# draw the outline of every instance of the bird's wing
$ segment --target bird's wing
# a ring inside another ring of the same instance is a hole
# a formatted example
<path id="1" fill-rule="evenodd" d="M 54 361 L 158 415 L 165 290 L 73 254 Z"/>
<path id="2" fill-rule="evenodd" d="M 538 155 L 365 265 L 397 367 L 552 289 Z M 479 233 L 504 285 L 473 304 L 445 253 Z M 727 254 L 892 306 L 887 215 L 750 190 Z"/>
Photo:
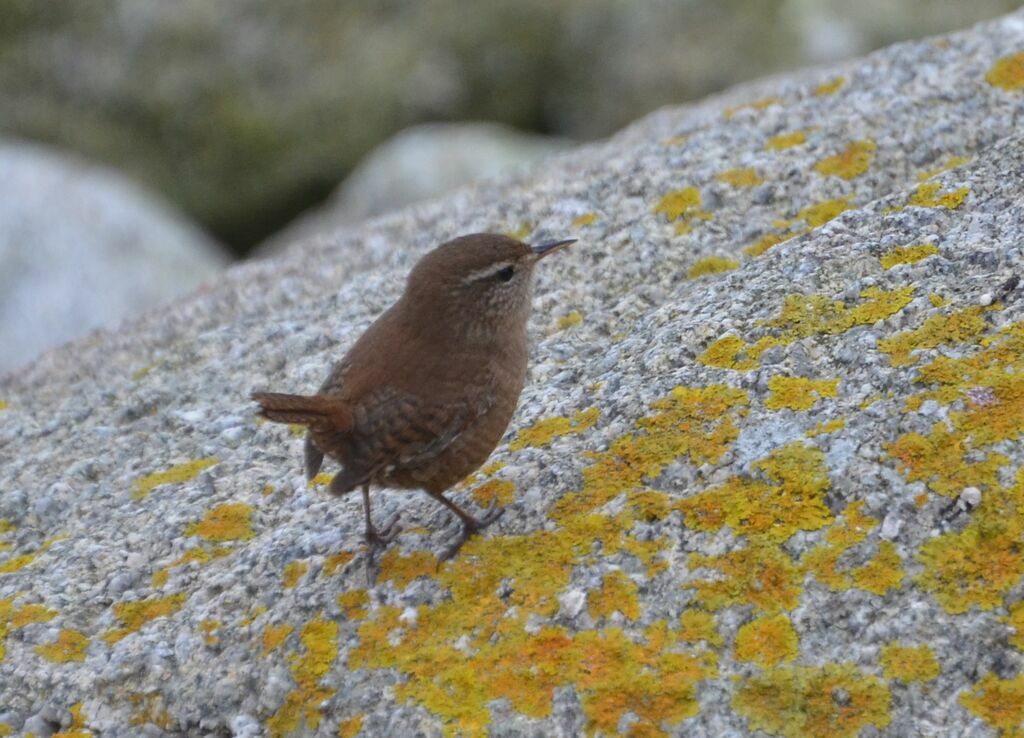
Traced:
<path id="1" fill-rule="evenodd" d="M 375 471 L 390 467 L 399 468 L 419 465 L 437 456 L 449 446 L 481 415 L 488 409 L 489 402 L 443 401 L 433 398 L 419 397 L 387 386 L 375 390 L 353 407 L 354 426 L 351 437 L 360 467 Z"/>

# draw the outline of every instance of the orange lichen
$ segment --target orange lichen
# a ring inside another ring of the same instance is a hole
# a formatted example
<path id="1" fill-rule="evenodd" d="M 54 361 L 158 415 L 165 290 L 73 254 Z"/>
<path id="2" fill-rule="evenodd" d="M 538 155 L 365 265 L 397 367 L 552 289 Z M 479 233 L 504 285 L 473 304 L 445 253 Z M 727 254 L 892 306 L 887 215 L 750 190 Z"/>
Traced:
<path id="1" fill-rule="evenodd" d="M 510 450 L 517 450 L 527 447 L 542 447 L 552 442 L 555 438 L 582 433 L 595 425 L 600 415 L 600 410 L 596 407 L 592 407 L 585 410 L 577 412 L 570 421 L 568 417 L 557 416 L 537 421 L 531 426 L 520 431 L 508 446 Z"/>
<path id="2" fill-rule="evenodd" d="M 940 250 L 933 244 L 926 243 L 908 246 L 902 246 L 896 247 L 885 253 L 879 260 L 881 265 L 886 269 L 891 269 L 896 266 L 902 264 L 909 264 L 916 263 L 930 256 L 938 254 Z"/>
<path id="3" fill-rule="evenodd" d="M 733 270 L 739 267 L 740 262 L 737 260 L 719 256 L 710 256 L 701 259 L 694 263 L 689 269 L 686 276 L 691 279 L 695 279 L 706 275 L 722 273 Z"/>
<path id="4" fill-rule="evenodd" d="M 986 82 L 994 86 L 1009 91 L 1024 88 L 1024 51 L 998 59 L 985 75 Z"/>
<path id="5" fill-rule="evenodd" d="M 895 679 L 905 682 L 925 682 L 933 680 L 941 674 L 941 668 L 932 650 L 928 645 L 906 646 L 895 641 L 882 647 L 879 657 L 879 662 L 883 668 L 883 673 L 886 679 Z"/>
<path id="6" fill-rule="evenodd" d="M 815 170 L 826 176 L 834 176 L 849 180 L 864 174 L 869 168 L 876 149 L 875 143 L 869 140 L 853 141 L 839 154 L 823 159 L 815 164 Z"/>
<path id="7" fill-rule="evenodd" d="M 701 610 L 691 610 L 684 611 L 680 617 L 680 627 L 678 638 L 681 642 L 697 643 L 702 641 L 713 647 L 721 647 L 724 642 L 715 625 L 714 617 L 711 613 Z"/>
<path id="8" fill-rule="evenodd" d="M 955 209 L 959 207 L 969 193 L 969 188 L 965 187 L 950 191 L 940 193 L 941 185 L 937 182 L 927 182 L 919 185 L 909 198 L 908 205 L 927 208 L 943 207 L 949 209 Z"/>
<path id="9" fill-rule="evenodd" d="M 798 654 L 798 637 L 788 617 L 782 614 L 772 616 L 765 616 L 754 620 L 740 627 L 737 633 L 735 647 L 735 658 L 740 661 L 754 662 L 763 667 L 775 666 L 781 662 L 794 660 Z"/>
<path id="10" fill-rule="evenodd" d="M 358 734 L 362 727 L 364 720 L 364 715 L 361 713 L 341 721 L 338 732 L 338 738 L 353 738 Z"/>
<path id="11" fill-rule="evenodd" d="M 79 631 L 71 629 L 61 629 L 55 642 L 38 646 L 35 649 L 36 653 L 48 660 L 57 663 L 64 663 L 72 661 L 85 661 L 85 652 L 89 644 L 89 638 Z"/>
<path id="12" fill-rule="evenodd" d="M 865 564 L 852 570 L 850 574 L 856 587 L 880 596 L 900 586 L 905 576 L 901 559 L 897 553 L 895 545 L 889 541 L 880 541 L 876 556 Z"/>
<path id="13" fill-rule="evenodd" d="M 797 219 L 803 220 L 813 228 L 820 227 L 852 207 L 849 195 L 817 203 L 804 208 L 798 212 Z"/>
<path id="14" fill-rule="evenodd" d="M 572 222 L 572 228 L 580 228 L 591 224 L 597 220 L 598 214 L 594 212 L 589 212 L 576 217 Z"/>
<path id="15" fill-rule="evenodd" d="M 729 107 L 724 112 L 724 117 L 728 120 L 735 116 L 739 112 L 743 110 L 763 110 L 771 106 L 782 104 L 783 100 L 778 97 L 772 96 Z"/>
<path id="16" fill-rule="evenodd" d="M 102 637 L 111 646 L 131 633 L 138 631 L 149 621 L 162 617 L 166 617 L 178 611 L 187 599 L 187 593 L 178 593 L 161 598 L 153 598 L 141 601 L 116 603 L 113 607 L 114 617 L 121 622 L 121 627 L 109 630 Z"/>
<path id="17" fill-rule="evenodd" d="M 492 479 L 485 482 L 472 490 L 471 494 L 474 500 L 479 504 L 483 506 L 489 505 L 495 501 L 502 506 L 510 504 L 513 500 L 515 496 L 515 488 L 513 482 L 506 480 Z"/>
<path id="18" fill-rule="evenodd" d="M 828 664 L 821 666 L 778 667 L 740 681 L 732 700 L 733 709 L 746 718 L 750 729 L 791 738 L 807 736 L 828 736 L 836 738 L 851 738 L 870 725 L 880 729 L 886 727 L 892 719 L 889 710 L 890 693 L 887 686 L 877 678 L 859 671 L 853 664 Z"/>
<path id="19" fill-rule="evenodd" d="M 843 510 L 842 519 L 825 532 L 825 542 L 806 553 L 802 561 L 804 569 L 824 585 L 835 591 L 843 591 L 855 587 L 880 595 L 900 585 L 905 575 L 902 566 L 902 562 L 890 541 L 880 541 L 875 557 L 860 567 L 840 567 L 840 559 L 856 545 L 866 540 L 869 532 L 880 521 L 863 515 L 864 500 L 854 500 Z"/>
<path id="20" fill-rule="evenodd" d="M 617 569 L 605 576 L 601 588 L 595 591 L 591 591 L 588 596 L 588 606 L 591 616 L 596 619 L 606 618 L 618 611 L 631 621 L 640 618 L 640 608 L 637 596 L 638 590 L 636 585 L 630 578 Z"/>
<path id="21" fill-rule="evenodd" d="M 583 316 L 581 312 L 577 310 L 575 310 L 558 318 L 557 323 L 557 327 L 561 330 L 573 327 L 583 322 Z"/>
<path id="22" fill-rule="evenodd" d="M 756 170 L 752 168 L 736 168 L 723 171 L 715 175 L 718 180 L 731 186 L 736 187 L 751 187 L 763 183 L 764 180 Z"/>
<path id="23" fill-rule="evenodd" d="M 201 521 L 191 524 L 186 528 L 185 535 L 202 537 L 207 540 L 220 542 L 252 539 L 255 534 L 251 526 L 251 518 L 254 511 L 252 507 L 243 503 L 223 503 L 209 510 Z"/>
<path id="24" fill-rule="evenodd" d="M 305 561 L 292 561 L 284 567 L 282 574 L 282 586 L 287 589 L 295 587 L 309 569 L 309 564 Z"/>
<path id="25" fill-rule="evenodd" d="M 900 462 L 900 470 L 909 481 L 923 481 L 933 491 L 946 496 L 955 497 L 965 488 L 971 486 L 983 489 L 996 485 L 998 469 L 1009 462 L 1007 458 L 999 454 L 990 454 L 979 459 L 968 460 L 975 456 L 963 433 L 949 430 L 945 423 L 940 421 L 933 425 L 931 432 L 927 437 L 916 432 L 906 433 L 885 447 L 888 454 Z"/>
<path id="26" fill-rule="evenodd" d="M 808 410 L 821 399 L 831 397 L 836 398 L 839 379 L 812 380 L 807 378 L 776 375 L 769 380 L 770 395 L 765 402 L 766 407 L 773 410 L 787 409 L 798 410 Z"/>
<path id="27" fill-rule="evenodd" d="M 783 150 L 800 145 L 806 142 L 807 137 L 805 132 L 799 130 L 788 133 L 780 134 L 769 138 L 765 145 L 765 149 L 770 150 Z"/>
<path id="28" fill-rule="evenodd" d="M 899 333 L 878 342 L 878 349 L 890 355 L 890 363 L 894 366 L 903 366 L 913 362 L 912 351 L 935 348 L 941 345 L 958 343 L 977 338 L 986 330 L 987 325 L 982 316 L 986 309 L 982 307 L 972 307 L 944 315 L 932 315 L 919 328 Z"/>
<path id="29" fill-rule="evenodd" d="M 354 553 L 347 551 L 342 551 L 326 557 L 322 570 L 324 575 L 329 576 L 334 575 L 344 568 L 346 564 L 354 558 Z"/>
<path id="30" fill-rule="evenodd" d="M 153 489 L 161 485 L 182 483 L 191 480 L 203 470 L 217 463 L 218 459 L 214 457 L 206 457 L 173 466 L 163 471 L 153 473 L 137 479 L 132 484 L 132 499 L 140 500 L 147 496 Z"/>
<path id="31" fill-rule="evenodd" d="M 744 253 L 752 257 L 756 257 L 761 255 L 774 246 L 788 239 L 790 236 L 774 233 L 768 233 L 743 249 Z"/>
<path id="32" fill-rule="evenodd" d="M 267 654 L 277 649 L 287 638 L 294 630 L 293 626 L 288 624 L 273 625 L 269 624 L 264 627 L 262 634 L 262 639 L 263 653 Z"/>
<path id="33" fill-rule="evenodd" d="M 797 442 L 775 450 L 767 457 L 753 464 L 753 472 L 760 472 L 762 478 L 740 476 L 732 477 L 722 485 L 684 499 L 677 505 L 685 517 L 688 526 L 704 531 L 716 531 L 726 524 L 737 533 L 776 543 L 784 542 L 799 530 L 815 530 L 830 524 L 832 517 L 823 499 L 830 485 L 822 451 Z"/>
<path id="34" fill-rule="evenodd" d="M 306 624 L 300 632 L 299 641 L 305 653 L 290 656 L 292 676 L 298 686 L 287 695 L 284 702 L 267 722 L 268 733 L 274 738 L 279 738 L 305 725 L 310 732 L 315 732 L 322 717 L 319 706 L 333 695 L 335 690 L 321 686 L 321 681 L 329 671 L 337 655 L 338 624 L 318 617 Z"/>
<path id="35" fill-rule="evenodd" d="M 974 690 L 960 694 L 960 704 L 982 719 L 992 727 L 1006 732 L 1007 736 L 1019 736 L 1021 725 L 1024 721 L 1024 673 L 1012 679 L 1001 679 L 991 672 L 974 685 Z"/>
<path id="36" fill-rule="evenodd" d="M 838 76 L 829 81 L 818 85 L 814 91 L 815 95 L 820 96 L 824 96 L 831 95 L 835 93 L 846 84 L 847 80 L 846 76 Z"/>
<path id="37" fill-rule="evenodd" d="M 416 551 L 407 556 L 403 555 L 398 548 L 390 548 L 381 559 L 378 578 L 382 581 L 392 581 L 397 589 L 403 589 L 414 580 L 421 576 L 431 576 L 437 572 L 438 560 L 430 551 Z"/>
<path id="38" fill-rule="evenodd" d="M 684 586 L 694 588 L 696 603 L 709 610 L 717 610 L 738 605 L 752 605 L 759 610 L 772 614 L 784 609 L 789 610 L 797 606 L 802 586 L 802 574 L 794 562 L 775 545 L 758 543 L 717 556 L 691 554 L 688 563 L 690 570 L 705 569 L 714 574 L 714 578 L 693 581 Z"/>

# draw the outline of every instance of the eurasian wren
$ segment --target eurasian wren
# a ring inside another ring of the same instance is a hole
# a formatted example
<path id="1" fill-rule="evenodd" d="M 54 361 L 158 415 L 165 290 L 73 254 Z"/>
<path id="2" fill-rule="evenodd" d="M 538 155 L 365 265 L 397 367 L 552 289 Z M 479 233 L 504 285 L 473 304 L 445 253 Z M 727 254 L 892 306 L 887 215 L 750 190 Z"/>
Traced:
<path id="1" fill-rule="evenodd" d="M 371 521 L 369 485 L 423 490 L 459 517 L 463 529 L 441 560 L 452 557 L 468 537 L 498 519 L 504 511 L 493 503 L 480 518 L 472 515 L 444 496 L 445 491 L 480 467 L 497 445 L 510 422 L 525 380 L 528 358 L 526 323 L 530 310 L 534 266 L 543 258 L 576 240 L 563 240 L 532 246 L 498 234 L 472 234 L 449 241 L 423 257 L 413 268 L 402 297 L 374 321 L 332 371 L 316 395 L 308 396 L 261 392 L 252 393 L 262 415 L 272 421 L 306 425 L 305 472 L 311 480 L 319 471 L 326 453 L 344 467 L 329 484 L 330 493 L 341 496 L 361 487 L 366 521 L 366 539 L 372 551 L 389 543 L 399 531 L 396 519 L 379 531 Z"/>

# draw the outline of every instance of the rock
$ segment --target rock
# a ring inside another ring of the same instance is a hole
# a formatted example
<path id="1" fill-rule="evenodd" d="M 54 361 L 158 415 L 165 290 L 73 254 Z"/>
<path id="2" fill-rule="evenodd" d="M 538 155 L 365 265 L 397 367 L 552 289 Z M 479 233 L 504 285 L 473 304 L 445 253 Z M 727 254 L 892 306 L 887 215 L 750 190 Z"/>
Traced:
<path id="1" fill-rule="evenodd" d="M 160 0 L 109 0 L 100 12 L 93 0 L 64 0 L 57 9 L 30 0 L 5 0 L 4 28 L 0 32 L 0 132 L 45 141 L 127 169 L 130 177 L 159 192 L 237 250 L 250 249 L 329 193 L 370 150 L 405 127 L 426 120 L 493 120 L 526 130 L 545 130 L 580 139 L 604 136 L 658 106 L 698 96 L 745 79 L 812 62 L 832 61 L 910 36 L 942 32 L 1017 7 L 1017 0 L 980 0 L 970 3 L 876 0 L 852 4 L 837 0 L 777 0 L 754 4 L 740 0 L 647 3 L 640 7 L 617 0 L 564 0 L 554 3 L 489 0 L 469 14 L 460 0 L 394 1 L 384 5 L 317 1 L 282 5 L 269 12 L 253 0 L 195 3 Z"/>
<path id="2" fill-rule="evenodd" d="M 108 736 L 130 736 L 148 722 L 176 735 L 228 734 L 233 729 L 283 735 L 556 734 L 781 735 L 908 735 L 915 731 L 988 737 L 1024 721 L 1019 695 L 1024 662 L 1020 639 L 1024 533 L 1024 299 L 1000 288 L 1021 270 L 1024 189 L 1023 10 L 963 33 L 896 46 L 844 66 L 768 80 L 692 106 L 662 110 L 602 144 L 555 156 L 543 169 L 485 184 L 228 271 L 217 286 L 119 329 L 46 355 L 0 384 L 0 544 L 0 611 L 6 656 L 0 663 L 0 706 L 18 716 L 34 716 L 45 703 Z M 301 479 L 301 441 L 287 427 L 256 422 L 246 395 L 255 387 L 311 392 L 330 366 L 398 292 L 413 260 L 449 236 L 483 229 L 521 232 L 529 241 L 574 234 L 581 241 L 540 271 L 535 298 L 532 372 L 510 431 L 484 472 L 451 494 L 467 506 L 494 492 L 511 500 L 503 519 L 438 569 L 436 559 L 452 533 L 451 518 L 423 495 L 375 490 L 374 513 L 381 522 L 401 511 L 403 531 L 367 578 L 359 497 L 335 499 Z M 27 502 L 63 481 L 73 490 L 39 520 Z M 106 585 L 129 566 L 140 576 L 120 595 Z M 83 459 L 96 459 L 94 481 L 70 470 Z M 965 486 L 980 490 L 976 507 L 955 505 Z M 755 203 L 758 180 L 775 186 L 775 198 Z M 239 426 L 251 433 L 236 444 L 222 432 Z"/>
<path id="3" fill-rule="evenodd" d="M 380 145 L 361 162 L 325 205 L 302 217 L 260 247 L 260 252 L 265 254 L 299 240 L 342 227 L 443 194 L 463 185 L 504 174 L 565 148 L 569 143 L 559 139 L 525 134 L 501 125 L 486 123 L 458 123 L 454 124 L 425 124 L 408 128 Z"/>
<path id="4" fill-rule="evenodd" d="M 12 370 L 48 348 L 80 336 L 96 327 L 115 324 L 185 293 L 218 274 L 227 259 L 207 237 L 154 198 L 107 169 L 33 145 L 0 140 L 0 296 L 0 373 Z"/>

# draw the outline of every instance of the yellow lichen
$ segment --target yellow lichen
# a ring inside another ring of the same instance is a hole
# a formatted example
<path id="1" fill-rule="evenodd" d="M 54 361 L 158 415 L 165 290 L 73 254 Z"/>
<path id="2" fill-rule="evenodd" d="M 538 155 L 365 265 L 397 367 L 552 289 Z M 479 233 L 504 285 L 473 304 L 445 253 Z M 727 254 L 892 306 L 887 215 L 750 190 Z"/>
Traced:
<path id="1" fill-rule="evenodd" d="M 818 228 L 851 208 L 850 196 L 820 202 L 804 208 L 798 212 L 797 219 L 805 220 L 810 227 Z"/>
<path id="2" fill-rule="evenodd" d="M 754 662 L 763 667 L 775 666 L 783 661 L 792 661 L 798 654 L 798 637 L 788 617 L 783 614 L 772 616 L 765 616 L 754 620 L 740 627 L 737 633 L 735 647 L 735 658 L 740 661 Z"/>
<path id="3" fill-rule="evenodd" d="M 719 256 L 709 256 L 699 260 L 692 265 L 686 274 L 689 279 L 695 279 L 705 275 L 716 274 L 730 271 L 739 267 L 740 262 L 737 260 Z"/>
<path id="4" fill-rule="evenodd" d="M 630 578 L 617 569 L 605 576 L 601 588 L 595 591 L 591 591 L 588 596 L 588 605 L 591 616 L 596 619 L 606 618 L 618 611 L 631 621 L 640 618 L 640 608 L 637 596 L 638 589 L 636 585 Z"/>
<path id="5" fill-rule="evenodd" d="M 264 627 L 262 634 L 262 639 L 263 653 L 267 654 L 277 649 L 287 638 L 294 630 L 293 626 L 288 624 L 273 625 L 269 624 Z"/>
<path id="6" fill-rule="evenodd" d="M 167 484 L 176 484 L 191 480 L 204 469 L 218 463 L 218 459 L 214 457 L 206 457 L 170 467 L 163 471 L 153 473 L 137 479 L 133 483 L 132 497 L 136 500 L 141 500 L 151 492 L 156 487 Z"/>
<path id="7" fill-rule="evenodd" d="M 999 59 L 988 71 L 985 76 L 986 81 L 992 85 L 1008 91 L 1024 88 L 1024 51 L 1022 51 Z"/>
<path id="8" fill-rule="evenodd" d="M 0 400 L 0 411 L 5 410 L 8 408 L 8 404 L 5 400 Z"/>
<path id="9" fill-rule="evenodd" d="M 152 588 L 157 589 L 162 588 L 167 582 L 169 578 L 169 572 L 165 569 L 160 569 L 153 573 L 151 580 L 151 584 Z"/>
<path id="10" fill-rule="evenodd" d="M 792 609 L 797 605 L 802 587 L 802 573 L 793 561 L 774 544 L 758 544 L 716 556 L 690 554 L 688 565 L 691 570 L 705 569 L 715 575 L 707 579 L 692 581 L 687 586 L 695 590 L 695 600 L 700 606 L 714 611 L 738 605 L 752 605 L 757 609 L 770 614 Z"/>
<path id="11" fill-rule="evenodd" d="M 506 480 L 492 479 L 485 482 L 472 490 L 471 494 L 474 500 L 482 506 L 487 506 L 496 500 L 496 504 L 503 506 L 511 503 L 515 496 L 515 488 L 513 482 Z"/>
<path id="12" fill-rule="evenodd" d="M 198 536 L 210 541 L 215 541 L 219 542 L 252 539 L 255 534 L 251 526 L 251 517 L 254 511 L 252 507 L 243 503 L 224 503 L 209 510 L 201 521 L 189 525 L 186 530 L 186 536 Z"/>
<path id="13" fill-rule="evenodd" d="M 1019 650 L 1024 651 L 1024 601 L 1020 601 L 1010 606 L 1008 616 L 1001 620 L 1014 629 L 1014 635 L 1010 636 L 1009 643 Z"/>
<path id="14" fill-rule="evenodd" d="M 591 224 L 597 220 L 598 214 L 594 212 L 589 212 L 576 217 L 572 222 L 572 228 L 580 228 Z"/>
<path id="15" fill-rule="evenodd" d="M 347 619 L 352 620 L 360 619 L 366 616 L 367 611 L 366 608 L 369 603 L 369 598 L 365 590 L 358 589 L 344 592 L 337 597 L 337 603 L 345 615 Z"/>
<path id="16" fill-rule="evenodd" d="M 82 703 L 76 703 L 70 707 L 69 711 L 72 719 L 70 726 L 57 732 L 52 734 L 50 738 L 91 738 L 94 734 L 85 727 L 87 717 L 84 712 Z"/>
<path id="17" fill-rule="evenodd" d="M 798 130 L 788 133 L 780 134 L 769 138 L 765 145 L 766 150 L 782 150 L 797 146 L 806 142 L 806 132 Z"/>
<path id="18" fill-rule="evenodd" d="M 852 570 L 850 574 L 856 587 L 880 596 L 900 586 L 905 576 L 901 559 L 897 553 L 895 545 L 889 541 L 880 541 L 876 556 L 865 564 Z"/>
<path id="19" fill-rule="evenodd" d="M 320 685 L 321 681 L 329 671 L 337 655 L 338 624 L 318 617 L 305 624 L 298 638 L 305 653 L 290 656 L 292 676 L 298 686 L 287 695 L 284 702 L 267 722 L 267 728 L 272 738 L 281 738 L 304 725 L 311 732 L 315 732 L 322 717 L 319 706 L 333 695 L 334 690 Z"/>
<path id="20" fill-rule="evenodd" d="M 579 311 L 575 310 L 567 314 L 558 318 L 557 325 L 560 330 L 562 330 L 573 327 L 583 322 L 583 315 Z"/>
<path id="21" fill-rule="evenodd" d="M 307 482 L 307 487 L 312 488 L 319 486 L 329 486 L 335 475 L 327 472 L 320 472 Z"/>
<path id="22" fill-rule="evenodd" d="M 77 630 L 69 629 L 61 629 L 55 642 L 38 646 L 34 651 L 47 660 L 57 663 L 64 663 L 72 661 L 85 661 L 85 652 L 89 644 L 89 638 Z"/>
<path id="23" fill-rule="evenodd" d="M 1009 461 L 1001 454 L 990 454 L 980 459 L 968 460 L 975 456 L 963 433 L 949 430 L 943 421 L 933 425 L 931 433 L 927 436 L 914 432 L 908 432 L 884 447 L 888 454 L 900 462 L 900 469 L 909 481 L 923 481 L 933 491 L 946 496 L 955 497 L 966 487 L 988 488 L 996 485 L 998 469 Z"/>
<path id="24" fill-rule="evenodd" d="M 402 554 L 397 548 L 390 548 L 381 559 L 378 578 L 382 581 L 391 581 L 399 589 L 403 589 L 414 580 L 421 576 L 430 576 L 436 573 L 438 565 L 438 559 L 428 551 L 416 551 L 407 556 Z"/>
<path id="25" fill-rule="evenodd" d="M 187 599 L 187 593 L 178 593 L 161 598 L 153 598 L 141 601 L 116 603 L 113 607 L 114 617 L 121 622 L 121 627 L 110 630 L 103 635 L 103 640 L 112 645 L 116 643 L 128 635 L 141 629 L 147 622 L 162 617 L 166 617 L 178 611 Z"/>
<path id="26" fill-rule="evenodd" d="M 843 333 L 856 325 L 871 324 L 889 317 L 905 307 L 912 300 L 913 286 L 909 286 L 885 292 L 873 287 L 860 292 L 862 302 L 848 309 L 842 302 L 832 300 L 822 295 L 806 295 L 794 294 L 786 297 L 779 316 L 763 323 L 767 326 L 781 329 L 790 341 L 819 334 L 836 335 Z"/>
<path id="27" fill-rule="evenodd" d="M 849 180 L 864 174 L 869 168 L 876 149 L 875 143 L 869 140 L 853 141 L 839 154 L 823 159 L 815 164 L 815 170 L 826 176 L 834 176 Z"/>
<path id="28" fill-rule="evenodd" d="M 815 380 L 799 377 L 776 375 L 771 378 L 768 383 L 770 394 L 765 403 L 766 407 L 773 410 L 787 409 L 798 410 L 808 410 L 822 398 L 836 398 L 839 379 L 831 379 Z"/>
<path id="29" fill-rule="evenodd" d="M 736 168 L 723 171 L 715 175 L 718 180 L 731 186 L 736 187 L 751 187 L 763 183 L 764 180 L 756 170 L 752 168 Z"/>
<path id="30" fill-rule="evenodd" d="M 844 429 L 846 421 L 842 418 L 838 418 L 827 421 L 821 421 L 812 429 L 808 431 L 806 435 L 811 438 L 835 432 Z"/>
<path id="31" fill-rule="evenodd" d="M 804 556 L 802 562 L 804 569 L 824 585 L 835 591 L 843 591 L 855 587 L 880 595 L 900 585 L 904 577 L 901 561 L 891 541 L 882 541 L 874 558 L 859 567 L 840 566 L 840 561 L 849 550 L 866 539 L 870 530 L 878 525 L 878 521 L 863 514 L 864 500 L 855 500 L 843 511 L 842 518 L 826 532 L 824 543 L 814 548 Z"/>
<path id="32" fill-rule="evenodd" d="M 909 199 L 908 205 L 927 208 L 943 207 L 949 209 L 956 209 L 962 204 L 969 192 L 969 188 L 964 187 L 951 191 L 940 193 L 941 185 L 937 182 L 927 182 L 919 185 Z"/>
<path id="33" fill-rule="evenodd" d="M 307 572 L 309 568 L 308 562 L 302 561 L 293 561 L 286 565 L 282 573 L 282 586 L 287 589 L 295 587 L 302 578 Z"/>
<path id="34" fill-rule="evenodd" d="M 714 532 L 726 524 L 737 533 L 777 543 L 785 541 L 799 530 L 815 530 L 828 525 L 832 518 L 823 498 L 830 485 L 821 450 L 796 442 L 775 450 L 767 457 L 755 463 L 751 469 L 762 477 L 734 476 L 719 486 L 680 501 L 678 507 L 684 515 L 687 525 L 698 530 Z"/>
<path id="35" fill-rule="evenodd" d="M 697 643 L 702 641 L 715 648 L 723 646 L 723 640 L 716 627 L 713 615 L 705 610 L 685 610 L 680 617 L 680 629 L 678 637 L 681 642 Z"/>
<path id="36" fill-rule="evenodd" d="M 818 85 L 814 91 L 816 96 L 824 96 L 831 95 L 835 93 L 846 84 L 847 80 L 846 76 L 838 76 L 829 81 Z"/>
<path id="37" fill-rule="evenodd" d="M 346 551 L 342 551 L 326 557 L 322 570 L 325 576 L 331 576 L 343 569 L 346 564 L 354 558 L 354 553 Z"/>
<path id="38" fill-rule="evenodd" d="M 993 728 L 1005 731 L 1007 736 L 1019 736 L 1021 725 L 1024 721 L 1024 673 L 1011 679 L 1002 679 L 991 673 L 981 679 L 974 687 L 972 691 L 961 693 L 960 702 L 963 706 L 982 719 Z"/>
<path id="39" fill-rule="evenodd" d="M 600 415 L 600 410 L 596 407 L 592 407 L 585 410 L 577 412 L 572 419 L 560 416 L 539 420 L 531 426 L 520 431 L 509 444 L 509 450 L 517 450 L 527 447 L 543 447 L 550 443 L 556 438 L 567 435 L 578 434 L 593 427 L 596 423 Z"/>
<path id="40" fill-rule="evenodd" d="M 802 738 L 806 736 L 828 736 L 832 738 L 852 738 L 869 725 L 882 730 L 891 720 L 889 709 L 890 694 L 887 686 L 877 678 L 859 671 L 853 664 L 829 664 L 821 666 L 778 667 L 740 681 L 732 701 L 733 710 L 746 718 L 750 729 L 788 738 Z"/>
<path id="41" fill-rule="evenodd" d="M 216 645 L 219 641 L 219 637 L 215 634 L 222 628 L 222 623 L 214 619 L 204 619 L 199 624 L 199 629 L 203 636 L 204 642 L 208 645 Z"/>
<path id="42" fill-rule="evenodd" d="M 886 269 L 891 269 L 896 266 L 902 264 L 910 264 L 918 262 L 928 257 L 939 253 L 938 248 L 933 244 L 924 243 L 916 245 L 895 247 L 880 257 L 880 263 Z"/>
<path id="43" fill-rule="evenodd" d="M 364 715 L 361 713 L 350 718 L 343 720 L 339 727 L 338 734 L 338 738 L 353 738 L 358 734 L 362 727 L 364 720 Z"/>
<path id="44" fill-rule="evenodd" d="M 739 112 L 743 110 L 763 110 L 771 106 L 782 104 L 783 100 L 779 97 L 771 96 L 727 108 L 724 112 L 724 116 L 728 121 Z"/>
<path id="45" fill-rule="evenodd" d="M 879 657 L 879 662 L 883 668 L 883 673 L 886 679 L 895 679 L 905 682 L 926 682 L 937 678 L 941 672 L 940 666 L 932 650 L 928 645 L 908 646 L 896 642 L 892 642 L 882 647 Z"/>
<path id="46" fill-rule="evenodd" d="M 913 362 L 912 351 L 935 348 L 941 345 L 959 343 L 976 338 L 986 330 L 987 324 L 982 316 L 986 309 L 982 307 L 971 307 L 945 315 L 932 315 L 919 328 L 899 333 L 878 342 L 878 349 L 890 355 L 890 363 L 894 366 L 903 366 Z"/>
<path id="47" fill-rule="evenodd" d="M 768 233 L 743 249 L 744 253 L 752 257 L 756 257 L 761 255 L 774 246 L 786 240 L 790 236 L 774 233 Z"/>
<path id="48" fill-rule="evenodd" d="M 57 616 L 59 612 L 41 604 L 34 603 L 25 605 L 11 611 L 6 617 L 8 624 L 11 629 L 19 629 L 29 624 L 46 622 Z M 5 608 L 0 610 L 0 616 L 3 616 Z"/>
<path id="49" fill-rule="evenodd" d="M 671 191 L 665 194 L 653 210 L 654 214 L 664 213 L 669 223 L 675 222 L 677 235 L 688 232 L 694 220 L 709 220 L 713 215 L 701 209 L 702 199 L 699 190 L 695 187 L 691 186 L 681 189 Z"/>

